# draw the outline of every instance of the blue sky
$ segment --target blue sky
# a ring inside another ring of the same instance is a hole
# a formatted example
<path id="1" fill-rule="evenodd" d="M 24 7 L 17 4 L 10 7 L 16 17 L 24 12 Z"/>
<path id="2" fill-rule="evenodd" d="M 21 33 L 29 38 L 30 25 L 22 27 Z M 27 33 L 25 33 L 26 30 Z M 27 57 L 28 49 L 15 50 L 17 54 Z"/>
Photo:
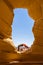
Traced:
<path id="1" fill-rule="evenodd" d="M 18 9 L 14 9 L 14 17 L 12 27 L 12 38 L 15 45 L 15 46 L 19 46 L 17 45 L 24 43 L 29 46 L 31 46 L 31 45 L 33 42 L 34 41 L 34 37 L 32 32 L 32 28 L 34 24 L 34 20 L 30 18 L 28 14 L 28 10 L 26 9 L 20 8 L 16 8 Z"/>

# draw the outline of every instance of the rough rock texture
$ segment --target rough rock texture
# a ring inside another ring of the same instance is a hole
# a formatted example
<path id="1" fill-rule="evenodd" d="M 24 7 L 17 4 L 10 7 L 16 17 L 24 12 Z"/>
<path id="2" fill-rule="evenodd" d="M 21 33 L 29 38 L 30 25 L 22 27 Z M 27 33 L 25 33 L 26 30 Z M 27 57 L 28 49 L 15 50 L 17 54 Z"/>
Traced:
<path id="1" fill-rule="evenodd" d="M 35 21 L 33 29 L 33 31 L 35 39 L 33 44 L 31 48 L 32 49 L 32 53 L 38 54 L 36 53 L 41 54 L 43 54 L 43 50 L 42 52 L 43 46 L 43 19 L 38 19 L 40 20 Z"/>
<path id="2" fill-rule="evenodd" d="M 43 0 L 0 0 L 0 62 L 4 61 L 2 60 L 7 61 L 12 59 L 16 59 L 14 58 L 19 59 L 19 57 L 24 58 L 22 57 L 21 56 L 17 54 L 17 56 L 15 56 L 16 54 L 14 52 L 15 48 L 12 41 L 11 37 L 12 29 L 11 27 L 14 14 L 13 13 L 13 9 L 16 8 L 27 8 L 29 12 L 30 17 L 31 17 L 35 20 L 33 28 L 33 31 L 35 39 L 32 46 L 31 47 L 31 51 L 32 49 L 31 54 L 43 54 Z M 29 52 L 28 50 L 28 55 L 24 57 L 27 57 L 28 56 L 29 58 Z M 12 55 L 13 52 L 14 55 Z M 9 53 L 10 53 L 10 54 L 9 55 Z M 38 56 L 37 55 L 37 57 L 38 57 Z M 26 59 L 27 58 L 25 58 L 25 59 Z M 37 60 L 37 59 L 36 58 L 36 60 Z"/>
<path id="3" fill-rule="evenodd" d="M 12 32 L 11 24 L 12 24 L 13 17 L 14 15 L 13 15 L 13 10 L 11 11 L 11 10 L 3 0 L 0 0 L 0 53 L 1 55 L 0 55 L 0 57 L 4 57 L 4 55 L 2 56 L 3 53 L 9 53 L 9 52 L 14 52 L 15 49 L 11 38 L 11 32 Z M 2 51 L 3 53 L 1 54 Z M 1 58 L 0 61 L 1 61 Z M 6 55 L 5 55 L 6 56 Z M 6 58 L 6 57 L 5 57 Z"/>

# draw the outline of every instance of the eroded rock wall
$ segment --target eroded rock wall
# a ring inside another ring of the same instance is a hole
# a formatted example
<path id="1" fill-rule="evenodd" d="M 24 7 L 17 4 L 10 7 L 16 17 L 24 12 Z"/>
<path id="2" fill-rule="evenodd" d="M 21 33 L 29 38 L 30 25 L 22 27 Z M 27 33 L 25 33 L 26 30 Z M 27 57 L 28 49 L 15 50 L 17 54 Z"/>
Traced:
<path id="1" fill-rule="evenodd" d="M 21 8 L 22 7 L 22 8 L 27 8 L 29 12 L 29 15 L 36 21 L 34 22 L 33 33 L 34 33 L 34 37 L 35 37 L 35 39 L 33 45 L 31 46 L 31 50 L 32 50 L 31 53 L 34 53 L 37 54 L 38 53 L 38 54 L 43 54 L 43 0 L 22 0 L 20 1 L 21 0 L 17 1 L 17 0 L 0 0 L 0 59 L 4 60 L 4 61 L 6 60 L 7 61 L 8 59 L 14 59 L 15 58 L 15 54 L 13 58 L 12 54 L 8 54 L 9 52 L 14 52 L 15 48 L 14 46 L 11 38 L 12 28 L 11 27 L 14 14 L 13 14 L 13 10 L 14 8 Z M 16 58 L 19 58 L 19 56 L 17 55 L 18 57 L 16 57 Z M 7 57 L 8 59 L 6 59 Z M 28 52 L 29 52 L 29 51 Z M 28 53 L 29 54 L 29 53 Z M 0 60 L 1 61 L 1 60 Z"/>
<path id="2" fill-rule="evenodd" d="M 34 5 L 30 5 L 29 12 L 30 16 L 35 20 L 34 23 L 33 29 L 32 29 L 34 36 L 35 39 L 32 46 L 31 45 L 31 50 L 34 55 L 34 53 L 37 54 L 43 54 L 43 1 L 42 0 L 40 1 L 41 0 L 37 0 L 32 4 Z"/>
<path id="3" fill-rule="evenodd" d="M 0 52 L 6 53 L 7 52 L 14 52 L 14 48 L 15 50 L 11 37 L 12 33 L 12 29 L 11 26 L 14 14 L 13 15 L 13 10 L 11 10 L 9 6 L 3 1 L 5 0 L 0 0 Z"/>
<path id="4" fill-rule="evenodd" d="M 32 53 L 38 54 L 36 53 L 41 54 L 43 54 L 43 19 L 38 19 L 40 20 L 35 21 L 33 29 L 33 31 L 35 39 L 33 44 L 31 48 L 32 49 Z"/>

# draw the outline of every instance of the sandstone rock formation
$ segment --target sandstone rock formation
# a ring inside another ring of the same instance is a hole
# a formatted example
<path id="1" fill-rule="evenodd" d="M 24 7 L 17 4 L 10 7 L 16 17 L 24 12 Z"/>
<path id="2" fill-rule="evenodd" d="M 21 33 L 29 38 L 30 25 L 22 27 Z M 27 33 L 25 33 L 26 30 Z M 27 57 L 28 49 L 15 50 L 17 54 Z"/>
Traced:
<path id="1" fill-rule="evenodd" d="M 5 53 L 14 52 L 15 48 L 14 48 L 13 42 L 12 42 L 12 39 L 11 39 L 11 32 L 12 32 L 12 28 L 11 28 L 12 20 L 13 20 L 13 16 L 15 15 L 13 14 L 13 10 L 10 9 L 10 7 L 8 7 L 8 5 L 3 0 L 0 0 L 0 53 L 1 55 L 0 55 L 0 62 L 2 58 L 4 62 L 4 58 L 6 58 L 6 54 Z M 5 57 L 3 58 L 3 57 Z M 9 38 L 9 39 L 8 39 Z M 12 44 L 12 45 L 11 44 Z M 5 54 L 5 55 L 4 54 Z"/>
<path id="2" fill-rule="evenodd" d="M 9 40 L 13 40 L 11 39 L 12 28 L 11 29 L 12 21 L 14 16 L 14 14 L 13 14 L 13 9 L 15 9 L 15 8 L 27 8 L 29 12 L 30 17 L 32 17 L 36 21 L 34 22 L 34 26 L 33 26 L 33 33 L 34 33 L 34 37 L 35 37 L 35 39 L 33 45 L 31 46 L 31 50 L 33 50 L 31 51 L 31 54 L 43 54 L 43 0 L 0 0 L 0 62 L 4 60 L 5 61 L 5 60 L 8 61 L 10 59 L 10 60 L 16 58 L 14 57 L 14 54 L 11 54 L 11 52 L 14 52 L 15 48 L 14 45 L 11 45 L 13 43 L 9 41 L 6 40 L 9 38 Z M 22 58 L 21 56 L 15 54 L 17 59 L 18 58 L 21 57 Z M 28 51 L 28 55 L 29 55 L 29 51 Z M 10 54 L 7 53 L 10 52 Z M 6 58 L 8 59 L 6 60 Z M 1 60 L 1 59 L 3 59 Z M 13 56 L 12 55 L 13 55 Z M 9 56 L 10 56 L 10 57 Z M 11 57 L 12 56 L 12 57 Z M 18 57 L 17 56 L 18 56 Z M 36 60 L 37 60 L 37 59 Z"/>

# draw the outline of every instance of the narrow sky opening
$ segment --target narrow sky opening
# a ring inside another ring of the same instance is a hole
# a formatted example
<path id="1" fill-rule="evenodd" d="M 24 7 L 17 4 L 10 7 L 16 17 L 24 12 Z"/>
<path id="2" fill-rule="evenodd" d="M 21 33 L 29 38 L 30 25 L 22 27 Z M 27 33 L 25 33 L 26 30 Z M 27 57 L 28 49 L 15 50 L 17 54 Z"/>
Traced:
<path id="1" fill-rule="evenodd" d="M 28 10 L 26 9 L 20 8 L 16 8 L 18 9 L 14 9 L 14 17 L 12 27 L 12 38 L 14 43 L 16 47 L 20 44 L 23 44 L 24 43 L 30 47 L 33 43 L 34 40 L 34 36 L 32 32 L 32 28 L 34 24 L 34 20 L 29 17 Z"/>

